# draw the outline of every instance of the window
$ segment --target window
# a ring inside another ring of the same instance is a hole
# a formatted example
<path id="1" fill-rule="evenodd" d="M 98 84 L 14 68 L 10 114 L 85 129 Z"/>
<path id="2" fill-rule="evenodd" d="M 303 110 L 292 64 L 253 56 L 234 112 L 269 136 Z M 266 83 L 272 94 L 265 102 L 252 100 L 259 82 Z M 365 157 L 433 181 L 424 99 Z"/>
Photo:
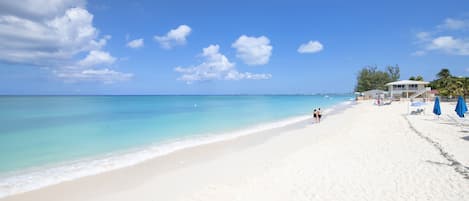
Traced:
<path id="1" fill-rule="evenodd" d="M 404 90 L 405 89 L 405 85 L 393 85 L 393 90 Z"/>

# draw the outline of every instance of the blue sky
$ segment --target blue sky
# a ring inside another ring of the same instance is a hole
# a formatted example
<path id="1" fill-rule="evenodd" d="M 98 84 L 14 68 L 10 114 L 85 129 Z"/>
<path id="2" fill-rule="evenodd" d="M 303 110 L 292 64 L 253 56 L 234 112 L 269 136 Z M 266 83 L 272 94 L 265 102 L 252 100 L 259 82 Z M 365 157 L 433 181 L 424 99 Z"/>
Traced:
<path id="1" fill-rule="evenodd" d="M 444 67 L 449 68 L 454 75 L 469 76 L 469 1 L 463 1 L 281 1 L 145 1 L 104 1 L 65 0 L 52 3 L 31 0 L 27 2 L 0 2 L 0 45 L 0 94 L 264 94 L 321 93 L 353 92 L 358 70 L 367 65 L 376 65 L 382 69 L 386 66 L 398 64 L 401 69 L 401 80 L 414 75 L 421 75 L 427 80 L 432 80 L 437 72 Z"/>

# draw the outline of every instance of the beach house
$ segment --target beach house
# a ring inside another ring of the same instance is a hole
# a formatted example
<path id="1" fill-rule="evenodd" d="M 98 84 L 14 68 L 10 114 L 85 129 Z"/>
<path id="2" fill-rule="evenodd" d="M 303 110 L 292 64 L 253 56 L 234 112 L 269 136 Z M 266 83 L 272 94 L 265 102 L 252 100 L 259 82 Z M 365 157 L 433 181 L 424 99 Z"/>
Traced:
<path id="1" fill-rule="evenodd" d="M 386 84 L 387 87 L 388 85 L 388 91 L 390 95 L 391 98 L 395 99 L 399 99 L 403 98 L 407 99 L 422 98 L 429 98 L 431 88 L 426 86 L 430 83 L 428 82 L 423 81 L 405 80 L 401 80 L 399 81 L 391 82 Z"/>

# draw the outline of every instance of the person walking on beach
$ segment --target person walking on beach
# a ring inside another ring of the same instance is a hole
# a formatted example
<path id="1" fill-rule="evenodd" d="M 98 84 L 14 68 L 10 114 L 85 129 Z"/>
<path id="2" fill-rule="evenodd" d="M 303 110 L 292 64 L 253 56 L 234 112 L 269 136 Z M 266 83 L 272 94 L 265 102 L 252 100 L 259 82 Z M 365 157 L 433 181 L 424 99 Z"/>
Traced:
<path id="1" fill-rule="evenodd" d="M 321 108 L 318 108 L 317 112 L 316 110 L 317 123 L 321 123 L 320 122 L 322 116 L 321 112 Z"/>
<path id="2" fill-rule="evenodd" d="M 313 123 L 316 123 L 317 121 L 317 110 L 315 109 L 313 109 Z"/>

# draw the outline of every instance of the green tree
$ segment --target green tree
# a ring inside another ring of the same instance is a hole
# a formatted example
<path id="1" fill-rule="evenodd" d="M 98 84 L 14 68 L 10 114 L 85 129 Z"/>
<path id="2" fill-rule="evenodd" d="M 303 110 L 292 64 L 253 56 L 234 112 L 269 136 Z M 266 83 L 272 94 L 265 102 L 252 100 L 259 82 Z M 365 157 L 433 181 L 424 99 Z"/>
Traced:
<path id="1" fill-rule="evenodd" d="M 463 78 L 449 77 L 451 78 L 447 78 L 447 83 L 445 87 L 445 90 L 449 96 L 455 96 L 464 95 L 464 78 Z"/>
<path id="2" fill-rule="evenodd" d="M 437 75 L 438 79 L 447 78 L 452 77 L 451 73 L 450 73 L 449 69 L 444 68 L 444 69 L 441 70 Z"/>
<path id="3" fill-rule="evenodd" d="M 409 79 L 409 80 L 418 81 L 424 81 L 423 77 L 419 75 L 415 76 L 411 76 Z"/>
<path id="4" fill-rule="evenodd" d="M 389 73 L 389 71 L 387 72 L 378 70 L 376 66 L 367 66 L 365 67 L 359 71 L 357 78 L 357 84 L 355 88 L 356 92 L 361 92 L 370 90 L 375 89 L 386 90 L 387 88 L 385 84 L 393 81 Z M 392 71 L 395 72 L 395 69 Z"/>
<path id="5" fill-rule="evenodd" d="M 463 92 L 464 96 L 469 96 L 469 77 L 465 77 L 461 79 L 463 79 Z"/>
<path id="6" fill-rule="evenodd" d="M 387 66 L 386 69 L 389 76 L 390 76 L 391 82 L 399 80 L 400 76 L 400 69 L 398 65 L 397 64 L 394 66 Z"/>
<path id="7" fill-rule="evenodd" d="M 430 82 L 430 87 L 431 87 L 438 90 L 440 95 L 443 96 L 457 96 L 462 95 L 466 96 L 469 95 L 469 78 L 467 77 L 455 77 L 450 73 L 449 69 L 444 68 L 444 69 L 439 70 L 441 71 L 436 74 L 437 79 Z"/>

